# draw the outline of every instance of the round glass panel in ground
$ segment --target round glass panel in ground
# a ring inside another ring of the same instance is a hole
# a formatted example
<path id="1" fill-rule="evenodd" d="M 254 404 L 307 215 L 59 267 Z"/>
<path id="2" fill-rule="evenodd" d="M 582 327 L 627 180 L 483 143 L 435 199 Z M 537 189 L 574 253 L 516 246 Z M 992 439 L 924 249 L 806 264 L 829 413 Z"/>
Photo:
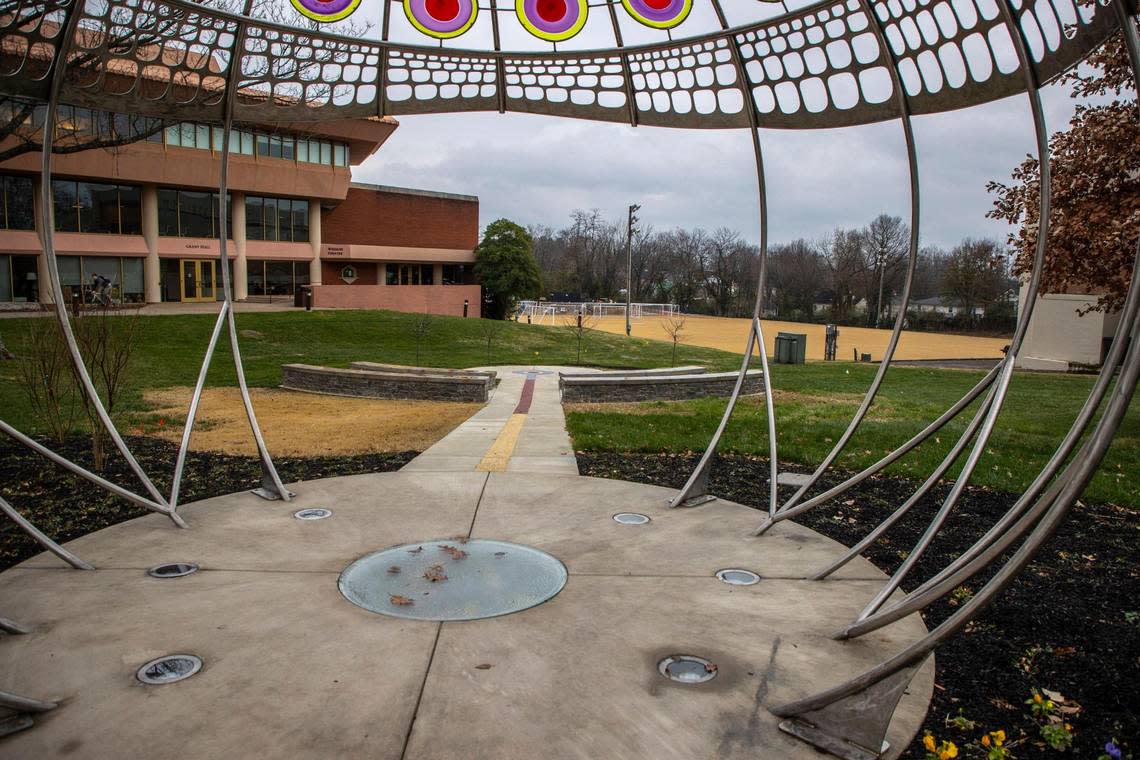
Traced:
<path id="1" fill-rule="evenodd" d="M 309 508 L 300 510 L 294 513 L 294 517 L 301 520 L 318 520 L 327 518 L 332 515 L 332 511 L 325 508 Z"/>
<path id="2" fill-rule="evenodd" d="M 467 541 L 440 539 L 390 548 L 360 558 L 346 568 L 339 578 L 339 590 L 351 602 L 370 611 L 401 618 L 437 621 L 473 620 L 494 617 L 524 610 L 548 600 L 560 592 L 567 580 L 567 569 L 558 559 L 542 551 L 522 545 L 494 540 L 474 539 Z"/>
<path id="3" fill-rule="evenodd" d="M 688 684 L 697 684 L 712 680 L 716 676 L 717 666 L 710 661 L 700 657 L 689 655 L 674 655 L 664 658 L 659 662 L 658 669 L 663 676 L 677 682 Z"/>
<path id="4" fill-rule="evenodd" d="M 742 569 L 731 568 L 719 570 L 715 573 L 716 577 L 722 581 L 730 585 L 738 585 L 745 586 L 757 584 L 761 579 L 759 575 L 751 571 Z"/>
<path id="5" fill-rule="evenodd" d="M 620 513 L 613 515 L 613 520 L 623 525 L 642 525 L 650 522 L 650 518 L 645 515 L 637 513 Z"/>
<path id="6" fill-rule="evenodd" d="M 203 663 L 197 656 L 185 654 L 178 654 L 165 656 L 151 661 L 140 667 L 136 674 L 137 679 L 143 683 L 155 685 L 172 683 L 189 678 L 201 670 Z"/>
<path id="7" fill-rule="evenodd" d="M 199 567 L 196 563 L 182 562 L 174 562 L 157 565 L 147 570 L 147 574 L 152 577 L 159 578 L 175 578 L 185 576 L 193 573 L 199 571 Z"/>

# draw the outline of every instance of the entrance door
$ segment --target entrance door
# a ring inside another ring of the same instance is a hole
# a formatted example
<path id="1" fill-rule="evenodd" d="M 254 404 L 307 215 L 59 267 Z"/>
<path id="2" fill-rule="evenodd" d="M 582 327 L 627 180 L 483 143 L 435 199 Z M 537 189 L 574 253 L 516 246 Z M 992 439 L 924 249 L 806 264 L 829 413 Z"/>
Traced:
<path id="1" fill-rule="evenodd" d="M 207 260 L 181 260 L 181 301 L 187 302 L 215 301 L 215 285 L 216 263 L 213 259 Z"/>

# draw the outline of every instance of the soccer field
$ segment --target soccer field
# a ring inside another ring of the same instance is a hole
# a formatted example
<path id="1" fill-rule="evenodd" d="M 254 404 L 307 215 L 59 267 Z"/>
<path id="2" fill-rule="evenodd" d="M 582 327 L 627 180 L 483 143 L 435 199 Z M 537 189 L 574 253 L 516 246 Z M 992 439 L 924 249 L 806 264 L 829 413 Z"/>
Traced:
<path id="1" fill-rule="evenodd" d="M 909 332 L 903 331 L 894 359 L 965 359 L 1002 358 L 1001 349 L 1009 343 L 1008 338 L 990 338 L 939 333 Z M 740 353 L 743 349 L 751 320 L 744 318 L 728 318 L 688 315 L 680 339 L 680 343 Z M 891 330 L 840 326 L 836 359 L 843 361 L 853 360 L 853 350 L 870 354 L 875 361 L 881 360 L 890 336 Z M 798 323 L 764 320 L 763 325 L 767 354 L 773 356 L 775 339 L 778 331 L 808 335 L 806 358 L 810 360 L 823 360 L 825 327 L 821 324 Z M 664 318 L 647 316 L 633 322 L 632 336 L 667 341 L 671 340 L 664 328 Z M 624 316 L 601 317 L 593 327 L 611 333 L 624 334 Z"/>

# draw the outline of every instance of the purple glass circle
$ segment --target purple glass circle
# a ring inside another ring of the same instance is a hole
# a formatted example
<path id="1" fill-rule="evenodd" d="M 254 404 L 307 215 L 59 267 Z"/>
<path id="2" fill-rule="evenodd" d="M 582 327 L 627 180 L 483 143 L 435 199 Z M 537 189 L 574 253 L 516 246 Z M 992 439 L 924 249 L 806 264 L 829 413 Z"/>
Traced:
<path id="1" fill-rule="evenodd" d="M 458 11 L 454 18 L 448 19 L 436 19 L 427 9 L 427 0 L 406 0 L 409 11 L 414 20 L 427 31 L 442 34 L 450 34 L 461 30 L 468 25 L 474 12 L 473 0 L 457 0 Z"/>
<path id="2" fill-rule="evenodd" d="M 656 9 L 643 0 L 626 0 L 634 12 L 650 22 L 665 24 L 673 21 L 687 10 L 688 4 L 685 0 L 671 0 L 664 8 Z"/>
<path id="3" fill-rule="evenodd" d="M 339 14 L 346 10 L 353 4 L 353 0 L 296 0 L 305 9 L 318 16 L 331 16 Z"/>
<path id="4" fill-rule="evenodd" d="M 547 34 L 557 35 L 562 34 L 574 27 L 578 23 L 581 13 L 581 8 L 579 0 L 564 0 L 566 12 L 561 18 L 553 21 L 546 20 L 538 11 L 538 3 L 542 0 L 524 0 L 522 8 L 527 20 L 537 29 Z"/>

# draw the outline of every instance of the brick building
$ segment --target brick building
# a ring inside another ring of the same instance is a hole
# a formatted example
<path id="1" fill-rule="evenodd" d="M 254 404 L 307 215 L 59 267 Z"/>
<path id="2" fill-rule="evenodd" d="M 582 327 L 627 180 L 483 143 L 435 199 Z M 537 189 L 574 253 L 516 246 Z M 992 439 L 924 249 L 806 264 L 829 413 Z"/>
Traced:
<path id="1" fill-rule="evenodd" d="M 351 183 L 351 169 L 376 152 L 399 124 L 387 117 L 233 130 L 230 143 L 227 250 L 236 300 L 292 300 L 298 288 L 312 285 L 314 305 L 405 310 L 461 315 L 467 302 L 470 316 L 479 316 L 480 292 L 471 272 L 478 232 L 477 197 Z M 154 120 L 64 106 L 57 121 L 57 141 L 64 145 L 137 130 L 142 139 L 116 148 L 97 148 L 54 156 L 52 187 L 56 250 L 65 297 L 88 296 L 94 274 L 110 279 L 112 297 L 123 302 L 212 301 L 220 297 L 218 178 L 223 135 L 220 129 L 199 123 L 161 124 Z M 33 150 L 0 163 L 0 307 L 51 299 L 38 231 L 40 153 Z M 42 106 L 29 117 L 24 135 L 42 129 Z M 0 142 L 0 151 L 13 146 L 22 138 L 19 132 Z"/>

